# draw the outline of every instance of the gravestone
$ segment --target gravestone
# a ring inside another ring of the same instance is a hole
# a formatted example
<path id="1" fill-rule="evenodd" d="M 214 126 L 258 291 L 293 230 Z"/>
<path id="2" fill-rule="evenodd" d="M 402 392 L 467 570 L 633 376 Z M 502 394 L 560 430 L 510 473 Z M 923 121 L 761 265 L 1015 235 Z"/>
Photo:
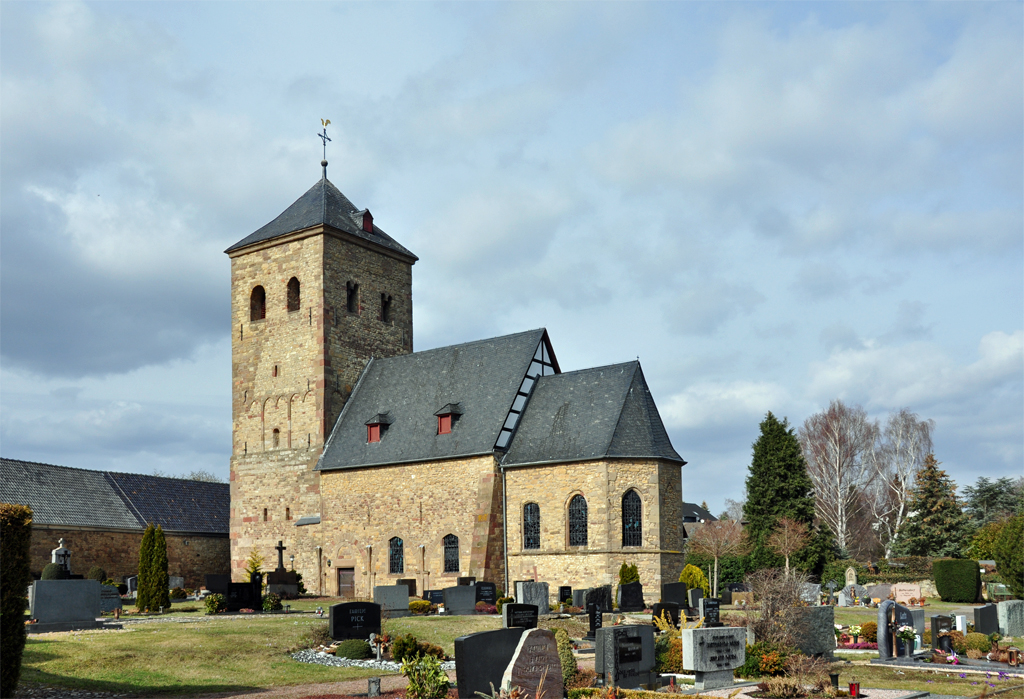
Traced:
<path id="1" fill-rule="evenodd" d="M 727 627 L 704 629 L 706 628 L 682 629 L 682 660 L 684 669 L 695 673 L 695 688 L 700 691 L 733 686 L 733 670 L 743 665 L 745 659 L 746 629 Z"/>
<path id="2" fill-rule="evenodd" d="M 587 610 L 589 626 L 588 634 L 584 637 L 589 640 L 594 640 L 598 631 L 603 627 L 603 612 L 597 603 L 588 605 Z"/>
<path id="3" fill-rule="evenodd" d="M 645 625 L 622 625 L 599 629 L 596 639 L 595 671 L 604 681 L 604 685 L 632 689 L 655 683 L 658 676 L 654 669 L 655 662 L 654 631 L 653 627 Z"/>
<path id="4" fill-rule="evenodd" d="M 439 605 L 444 603 L 443 590 L 426 590 L 423 595 L 423 599 L 429 601 L 430 603 Z"/>
<path id="5" fill-rule="evenodd" d="M 686 583 L 678 582 L 666 583 L 662 585 L 661 592 L 661 601 L 664 603 L 673 603 L 677 604 L 681 607 L 685 607 L 689 606 Z"/>
<path id="6" fill-rule="evenodd" d="M 831 661 L 836 644 L 835 629 L 835 608 L 831 606 L 809 606 L 794 608 L 792 625 L 791 629 L 798 649 L 806 656 L 813 657 L 825 658 Z"/>
<path id="7" fill-rule="evenodd" d="M 919 585 L 901 583 L 892 586 L 891 592 L 895 601 L 899 604 L 908 604 L 910 599 L 919 600 L 921 596 L 921 589 Z"/>
<path id="8" fill-rule="evenodd" d="M 492 582 L 478 582 L 474 585 L 475 589 L 477 602 L 484 602 L 495 606 L 498 598 L 496 584 Z"/>
<path id="9" fill-rule="evenodd" d="M 589 591 L 588 587 L 583 589 L 574 589 L 572 595 L 572 603 L 574 607 L 586 609 L 586 595 Z"/>
<path id="10" fill-rule="evenodd" d="M 700 598 L 699 603 L 700 618 L 703 620 L 703 627 L 709 627 L 720 626 L 720 600 L 713 598 Z"/>
<path id="11" fill-rule="evenodd" d="M 800 600 L 806 603 L 819 606 L 821 598 L 821 584 L 804 583 L 801 584 L 799 594 Z"/>
<path id="12" fill-rule="evenodd" d="M 406 585 L 408 588 L 410 597 L 414 597 L 417 596 L 417 583 L 416 579 L 400 579 L 395 583 L 398 585 Z"/>
<path id="13" fill-rule="evenodd" d="M 329 631 L 331 638 L 337 641 L 349 639 L 367 640 L 371 634 L 381 634 L 381 608 L 378 604 L 366 602 L 352 602 L 332 605 L 329 609 Z"/>
<path id="14" fill-rule="evenodd" d="M 1003 636 L 1011 636 L 1018 639 L 1024 635 L 1024 601 L 1020 600 L 1008 600 L 1005 602 L 1000 602 L 995 605 L 995 613 L 999 620 L 999 633 Z"/>
<path id="15" fill-rule="evenodd" d="M 503 628 L 523 628 L 532 629 L 537 627 L 539 609 L 536 605 L 532 605 L 512 603 L 508 603 L 502 606 L 502 624 Z"/>
<path id="16" fill-rule="evenodd" d="M 100 583 L 95 580 L 86 580 L 41 580 L 33 582 L 30 595 L 30 614 L 38 623 L 26 625 L 26 631 L 30 633 L 41 633 L 55 631 L 66 631 L 98 628 L 104 625 L 102 621 L 97 621 L 101 608 Z"/>
<path id="17" fill-rule="evenodd" d="M 390 586 L 376 586 L 373 591 L 374 603 L 380 606 L 383 618 L 394 618 L 410 616 L 408 587 L 404 585 L 394 585 Z"/>
<path id="18" fill-rule="evenodd" d="M 231 575 L 208 575 L 204 576 L 204 587 L 211 593 L 221 594 L 226 596 L 228 592 L 228 587 L 231 582 Z"/>
<path id="19" fill-rule="evenodd" d="M 477 692 L 482 692 L 490 696 L 493 691 L 499 689 L 506 669 L 514 656 L 522 636 L 528 631 L 523 628 L 506 628 L 476 633 L 456 638 L 454 646 L 456 665 L 456 683 L 460 699 L 477 699 Z"/>
<path id="20" fill-rule="evenodd" d="M 476 593 L 475 586 L 466 585 L 446 588 L 443 592 L 444 599 L 445 615 L 453 616 L 458 615 L 472 615 L 476 613 Z"/>
<path id="21" fill-rule="evenodd" d="M 559 586 L 558 591 L 558 602 L 563 603 L 568 600 L 570 603 L 574 603 L 573 590 L 572 586 Z"/>
<path id="22" fill-rule="evenodd" d="M 954 615 L 954 623 L 956 630 L 964 634 L 968 633 L 967 632 L 966 627 L 966 615 Z"/>
<path id="23" fill-rule="evenodd" d="M 910 613 L 913 619 L 913 625 L 917 634 L 923 636 L 926 628 L 925 615 L 924 609 L 911 609 Z"/>
<path id="24" fill-rule="evenodd" d="M 133 576 L 129 576 L 125 578 L 125 583 L 128 588 L 128 594 L 134 596 L 137 594 L 138 584 L 138 576 L 137 575 Z"/>
<path id="25" fill-rule="evenodd" d="M 120 595 L 116 586 L 108 585 L 101 585 L 100 590 L 100 612 L 112 612 L 116 609 L 122 609 L 122 603 Z"/>
<path id="26" fill-rule="evenodd" d="M 948 637 L 941 637 L 941 634 L 950 632 L 953 628 L 954 620 L 952 616 L 944 615 L 934 615 L 930 618 L 931 626 L 932 647 L 935 649 L 944 650 L 941 646 L 941 639 L 945 638 L 947 645 L 946 652 L 952 648 L 951 641 Z"/>
<path id="27" fill-rule="evenodd" d="M 866 592 L 868 597 L 875 599 L 884 600 L 888 598 L 892 591 L 892 585 L 886 584 L 878 584 L 876 585 L 872 585 L 866 586 Z"/>
<path id="28" fill-rule="evenodd" d="M 520 687 L 526 697 L 537 697 L 539 689 L 543 692 L 543 696 L 560 697 L 565 693 L 560 660 L 554 634 L 551 630 L 534 628 L 527 631 L 521 636 L 513 655 L 502 676 L 501 687 Z"/>
<path id="29" fill-rule="evenodd" d="M 637 612 L 642 611 L 645 607 L 643 596 L 642 584 L 639 582 L 631 582 L 619 586 L 619 612 Z"/>
<path id="30" fill-rule="evenodd" d="M 852 585 L 856 585 L 858 583 L 856 570 L 852 567 L 848 567 L 845 572 L 845 587 L 848 587 Z"/>
<path id="31" fill-rule="evenodd" d="M 903 626 L 910 626 L 916 628 L 915 620 L 910 609 L 897 603 L 895 606 L 894 623 L 896 632 Z M 912 652 L 914 645 L 914 641 L 904 641 L 896 636 L 895 641 L 896 652 L 898 656 L 902 656 L 906 654 L 906 650 L 908 646 Z"/>
<path id="32" fill-rule="evenodd" d="M 974 621 L 975 631 L 987 635 L 999 632 L 999 626 L 997 608 L 995 604 L 988 604 L 974 609 Z"/>
<path id="33" fill-rule="evenodd" d="M 666 619 L 674 626 L 678 628 L 680 617 L 680 612 L 681 608 L 678 604 L 670 602 L 662 602 L 654 605 L 652 612 L 652 618 L 660 618 L 663 611 Z"/>
<path id="34" fill-rule="evenodd" d="M 536 605 L 544 613 L 548 613 L 550 609 L 549 594 L 549 585 L 545 582 L 537 582 L 528 581 L 516 583 L 516 603 Z"/>
<path id="35" fill-rule="evenodd" d="M 867 589 L 863 585 L 856 585 L 848 586 L 845 589 L 850 598 L 858 601 L 867 596 Z"/>
<path id="36" fill-rule="evenodd" d="M 262 610 L 262 592 L 260 586 L 251 582 L 241 583 L 229 582 L 227 588 L 227 594 L 224 595 L 227 611 L 236 612 L 245 609 Z"/>
<path id="37" fill-rule="evenodd" d="M 466 586 L 475 584 L 476 578 L 472 576 L 465 577 L 457 577 L 457 586 Z"/>
<path id="38" fill-rule="evenodd" d="M 853 601 L 848 593 L 846 587 L 837 594 L 837 606 L 842 607 L 848 607 L 853 606 Z"/>
<path id="39" fill-rule="evenodd" d="M 892 600 L 884 600 L 879 604 L 877 616 L 877 640 L 879 659 L 886 660 L 893 658 L 893 636 L 889 630 L 890 619 L 889 618 L 891 611 L 895 604 Z"/>
<path id="40" fill-rule="evenodd" d="M 168 581 L 168 589 L 184 588 L 184 577 L 180 576 L 169 576 Z"/>
<path id="41" fill-rule="evenodd" d="M 700 601 L 703 597 L 703 590 L 700 588 L 695 588 L 688 590 L 688 606 L 694 610 L 699 610 L 700 606 Z"/>
<path id="42" fill-rule="evenodd" d="M 612 593 L 610 585 L 588 589 L 585 599 L 585 606 L 589 611 L 590 604 L 597 604 L 602 612 L 611 612 L 613 608 L 612 605 Z"/>

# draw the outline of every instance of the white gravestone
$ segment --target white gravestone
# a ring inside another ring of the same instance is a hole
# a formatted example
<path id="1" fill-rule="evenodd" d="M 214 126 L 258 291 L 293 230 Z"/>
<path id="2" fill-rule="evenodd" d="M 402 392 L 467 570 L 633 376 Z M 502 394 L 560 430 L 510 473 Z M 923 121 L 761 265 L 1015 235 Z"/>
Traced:
<path id="1" fill-rule="evenodd" d="M 682 630 L 682 653 L 683 669 L 695 672 L 695 689 L 702 690 L 733 686 L 733 670 L 743 665 L 745 658 L 746 628 L 721 627 L 708 629 L 700 628 Z"/>

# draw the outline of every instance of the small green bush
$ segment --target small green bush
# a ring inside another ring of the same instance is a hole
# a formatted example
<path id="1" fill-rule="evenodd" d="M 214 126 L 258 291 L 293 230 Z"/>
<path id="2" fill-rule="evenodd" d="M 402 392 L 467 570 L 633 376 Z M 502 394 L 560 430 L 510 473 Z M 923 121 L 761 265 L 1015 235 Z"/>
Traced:
<path id="1" fill-rule="evenodd" d="M 766 676 L 778 676 L 784 674 L 786 661 L 795 651 L 784 646 L 762 641 L 746 647 L 746 655 L 744 664 L 735 670 L 735 675 L 744 678 L 754 678 Z"/>
<path id="2" fill-rule="evenodd" d="M 263 597 L 262 604 L 263 611 L 269 612 L 272 611 L 278 611 L 284 608 L 283 607 L 280 596 L 275 593 L 271 593 Z"/>
<path id="3" fill-rule="evenodd" d="M 93 565 L 89 570 L 86 576 L 86 579 L 96 580 L 102 583 L 107 577 L 106 571 L 100 567 Z"/>
<path id="4" fill-rule="evenodd" d="M 41 577 L 42 580 L 60 580 L 67 579 L 68 575 L 64 567 L 57 563 L 48 563 L 43 569 Z"/>
<path id="5" fill-rule="evenodd" d="M 438 658 L 431 656 L 418 656 L 404 660 L 400 673 L 408 679 L 406 695 L 409 699 L 442 699 L 447 696 L 450 684 L 447 674 L 442 670 Z"/>
<path id="6" fill-rule="evenodd" d="M 227 605 L 224 596 L 218 593 L 214 593 L 207 596 L 204 601 L 205 609 L 208 616 L 226 611 Z"/>
<path id="7" fill-rule="evenodd" d="M 502 614 L 502 608 L 504 604 L 514 602 L 514 597 L 509 597 L 499 597 L 496 602 L 497 613 Z"/>
<path id="8" fill-rule="evenodd" d="M 867 622 L 861 625 L 861 639 L 865 642 L 872 643 L 877 642 L 877 623 L 873 621 Z"/>
<path id="9" fill-rule="evenodd" d="M 987 652 L 991 649 L 991 642 L 987 634 L 972 632 L 966 635 L 965 642 L 967 650 L 971 650 L 972 649 L 980 651 Z"/>
<path id="10" fill-rule="evenodd" d="M 944 602 L 965 603 L 972 603 L 977 600 L 981 585 L 979 565 L 977 561 L 961 559 L 939 559 L 932 562 L 932 568 L 938 594 Z"/>
<path id="11" fill-rule="evenodd" d="M 372 654 L 368 641 L 356 639 L 348 639 L 341 642 L 337 647 L 335 654 L 336 657 L 340 658 L 360 660 L 370 658 Z"/>
<path id="12" fill-rule="evenodd" d="M 412 614 L 417 615 L 424 615 L 430 613 L 432 605 L 429 600 L 423 600 L 411 600 L 409 604 L 409 608 Z"/>
<path id="13" fill-rule="evenodd" d="M 187 599 L 187 594 L 185 589 L 178 587 L 172 589 L 169 594 L 170 599 Z"/>
<path id="14" fill-rule="evenodd" d="M 681 637 L 673 634 L 661 634 L 655 638 L 655 670 L 660 673 L 669 673 L 680 674 L 684 672 L 682 665 L 682 654 Z"/>
<path id="15" fill-rule="evenodd" d="M 707 578 L 701 570 L 695 566 L 688 564 L 684 568 L 679 577 L 679 582 L 685 582 L 689 589 L 701 588 L 705 597 L 710 596 L 710 585 Z"/>
<path id="16" fill-rule="evenodd" d="M 563 684 L 569 684 L 578 672 L 578 664 L 573 654 L 571 642 L 567 633 L 564 629 L 559 628 L 555 630 L 555 637 L 563 678 Z"/>

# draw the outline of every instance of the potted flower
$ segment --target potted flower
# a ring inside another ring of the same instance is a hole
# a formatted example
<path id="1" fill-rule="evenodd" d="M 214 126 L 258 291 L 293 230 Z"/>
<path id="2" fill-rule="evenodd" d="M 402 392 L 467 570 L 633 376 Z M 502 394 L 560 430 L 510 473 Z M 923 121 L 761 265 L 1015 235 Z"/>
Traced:
<path id="1" fill-rule="evenodd" d="M 916 630 L 913 626 L 903 625 L 898 628 L 896 634 L 898 638 L 904 642 L 905 654 L 908 658 L 911 656 L 916 635 Z"/>
<path id="2" fill-rule="evenodd" d="M 859 636 L 861 635 L 862 630 L 860 625 L 851 625 L 849 628 L 849 632 L 853 637 L 853 642 L 854 644 L 858 643 Z"/>

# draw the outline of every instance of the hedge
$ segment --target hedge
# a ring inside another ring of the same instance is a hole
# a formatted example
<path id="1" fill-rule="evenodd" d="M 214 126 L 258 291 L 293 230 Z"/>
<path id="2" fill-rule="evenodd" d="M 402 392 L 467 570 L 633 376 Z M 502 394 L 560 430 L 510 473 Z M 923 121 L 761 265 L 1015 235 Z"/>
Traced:
<path id="1" fill-rule="evenodd" d="M 938 559 L 932 562 L 932 569 L 938 594 L 944 602 L 967 603 L 974 603 L 978 598 L 981 583 L 979 565 L 977 561 L 966 559 Z"/>
<path id="2" fill-rule="evenodd" d="M 26 590 L 31 582 L 30 565 L 30 547 L 32 512 L 29 508 L 19 504 L 0 503 L 0 697 L 12 697 L 18 684 L 26 635 L 24 622 L 27 599 Z"/>

